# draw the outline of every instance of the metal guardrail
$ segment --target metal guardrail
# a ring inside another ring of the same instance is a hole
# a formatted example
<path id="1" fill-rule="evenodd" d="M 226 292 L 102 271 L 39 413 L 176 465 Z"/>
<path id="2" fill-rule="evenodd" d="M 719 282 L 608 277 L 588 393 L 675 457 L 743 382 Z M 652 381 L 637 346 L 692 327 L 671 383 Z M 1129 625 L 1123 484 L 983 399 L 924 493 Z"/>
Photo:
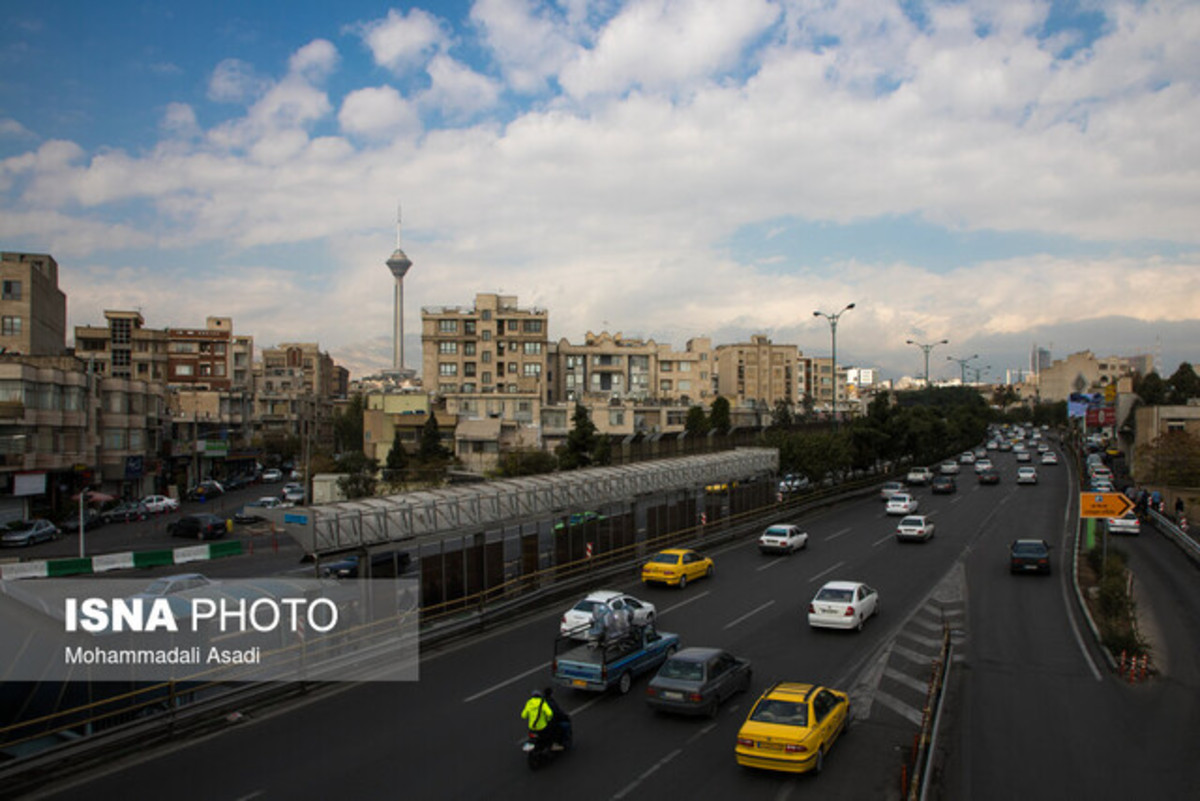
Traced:
<path id="1" fill-rule="evenodd" d="M 1200 544 L 1189 532 L 1185 531 L 1164 515 L 1152 509 L 1147 512 L 1156 529 L 1182 549 L 1189 558 L 1198 565 L 1200 565 Z"/>

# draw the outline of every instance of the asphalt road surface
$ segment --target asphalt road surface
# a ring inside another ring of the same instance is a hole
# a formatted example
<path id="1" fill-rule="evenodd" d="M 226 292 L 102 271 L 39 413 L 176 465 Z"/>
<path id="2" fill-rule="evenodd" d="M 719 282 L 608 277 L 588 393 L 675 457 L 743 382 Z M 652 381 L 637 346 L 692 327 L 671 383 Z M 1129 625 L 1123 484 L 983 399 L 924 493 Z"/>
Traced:
<path id="1" fill-rule="evenodd" d="M 716 575 L 680 590 L 614 583 L 658 605 L 660 630 L 680 633 L 682 645 L 718 645 L 753 661 L 752 691 L 726 702 L 715 721 L 654 714 L 643 701 L 644 677 L 627 696 L 558 691 L 575 724 L 576 748 L 537 773 L 529 772 L 518 746 L 525 736 L 519 712 L 531 689 L 548 684 L 552 642 L 565 604 L 422 659 L 420 682 L 349 684 L 173 747 L 133 757 L 39 793 L 55 799 L 324 799 L 328 798 L 501 799 L 773 798 L 899 799 L 901 771 L 919 722 L 930 666 L 944 624 L 953 630 L 957 658 L 932 789 L 944 799 L 1145 798 L 1150 786 L 1163 798 L 1197 798 L 1196 760 L 1182 760 L 1196 737 L 1197 588 L 1194 579 L 1161 591 L 1191 622 L 1163 624 L 1171 672 L 1159 683 L 1133 688 L 1109 676 L 1074 613 L 1060 565 L 1072 485 L 1065 465 L 1041 468 L 1042 484 L 1017 487 L 1012 454 L 995 455 L 1003 483 L 980 488 L 967 468 L 956 495 L 937 496 L 918 489 L 922 509 L 938 526 L 928 543 L 898 544 L 880 502 L 870 497 L 794 521 L 810 533 L 809 548 L 784 558 L 760 555 L 751 539 L 715 549 Z M 778 680 L 811 681 L 851 691 L 855 723 L 830 754 L 821 776 L 790 776 L 739 768 L 732 756 L 736 732 L 757 695 Z M 820 584 L 831 579 L 862 580 L 879 590 L 883 612 L 860 633 L 809 629 L 804 608 Z M 1007 573 L 1007 542 L 1016 537 L 1041 537 L 1058 544 L 1054 574 L 1048 578 Z M 1130 544 L 1167 563 L 1161 570 L 1175 578 L 1176 567 L 1148 534 Z"/>

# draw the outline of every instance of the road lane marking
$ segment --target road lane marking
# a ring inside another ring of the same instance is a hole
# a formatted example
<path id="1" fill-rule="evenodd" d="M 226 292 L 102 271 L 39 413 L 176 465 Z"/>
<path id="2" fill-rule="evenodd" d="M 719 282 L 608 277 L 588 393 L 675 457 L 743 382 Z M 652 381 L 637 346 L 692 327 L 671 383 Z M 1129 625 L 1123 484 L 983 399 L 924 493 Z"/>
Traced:
<path id="1" fill-rule="evenodd" d="M 756 571 L 761 571 L 777 565 L 785 560 L 784 556 L 773 560 L 757 568 L 756 567 Z"/>
<path id="2" fill-rule="evenodd" d="M 668 613 L 679 609 L 710 594 L 712 591 L 706 590 L 663 610 L 659 614 L 659 615 Z"/>
<path id="3" fill-rule="evenodd" d="M 827 537 L 822 540 L 827 542 L 832 540 L 845 534 L 850 532 L 853 528 L 845 528 Z"/>
<path id="4" fill-rule="evenodd" d="M 895 536 L 894 532 L 887 535 L 873 543 L 872 547 L 875 547 L 891 539 Z"/>
<path id="5" fill-rule="evenodd" d="M 533 668 L 475 694 L 463 699 L 463 703 L 469 703 L 479 699 L 495 691 L 506 687 L 539 671 L 547 669 L 551 666 L 551 662 L 545 662 Z"/>
<path id="6" fill-rule="evenodd" d="M 633 792 L 637 787 L 654 773 L 682 753 L 682 749 L 675 749 L 662 759 L 657 762 L 644 772 L 636 779 L 617 793 L 612 796 L 613 799 L 621 799 Z"/>
<path id="7" fill-rule="evenodd" d="M 829 568 L 815 575 L 808 580 L 809 584 L 828 574 L 842 567 L 845 563 L 844 561 L 840 561 Z"/>
<path id="8" fill-rule="evenodd" d="M 732 621 L 723 627 L 726 630 L 733 627 L 757 613 L 771 606 L 775 603 L 775 600 L 770 600 L 753 610 Z"/>

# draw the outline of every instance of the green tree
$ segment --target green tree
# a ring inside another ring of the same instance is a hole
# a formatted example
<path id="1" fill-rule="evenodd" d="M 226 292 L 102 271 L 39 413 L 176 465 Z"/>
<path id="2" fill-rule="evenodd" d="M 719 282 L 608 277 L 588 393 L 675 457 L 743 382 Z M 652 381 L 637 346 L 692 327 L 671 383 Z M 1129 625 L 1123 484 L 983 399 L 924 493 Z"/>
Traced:
<path id="1" fill-rule="evenodd" d="M 343 475 L 338 480 L 338 488 L 347 499 L 354 499 L 374 496 L 378 470 L 378 462 L 365 456 L 362 450 L 345 452 L 337 462 L 337 468 Z"/>
<path id="2" fill-rule="evenodd" d="M 363 450 L 365 402 L 364 396 L 360 393 L 354 393 L 350 398 L 345 407 L 338 410 L 333 421 L 335 453 L 343 453 L 350 450 Z"/>
<path id="3" fill-rule="evenodd" d="M 772 411 L 771 428 L 778 428 L 789 429 L 794 425 L 794 420 L 790 406 L 784 399 L 778 399 Z"/>
<path id="4" fill-rule="evenodd" d="M 711 405 L 709 416 L 709 426 L 711 430 L 714 430 L 723 435 L 728 433 L 732 427 L 730 403 L 728 399 L 722 396 L 718 396 Z"/>
<path id="5" fill-rule="evenodd" d="M 1183 362 L 1167 381 L 1170 388 L 1168 403 L 1175 405 L 1186 405 L 1189 399 L 1200 398 L 1200 379 L 1189 362 Z"/>
<path id="6" fill-rule="evenodd" d="M 518 449 L 506 452 L 500 457 L 499 472 L 502 477 L 510 478 L 523 476 L 544 474 L 554 472 L 557 466 L 557 461 L 554 455 L 543 450 L 531 449 Z"/>
<path id="7" fill-rule="evenodd" d="M 597 445 L 597 430 L 586 409 L 582 404 L 577 403 L 572 418 L 572 428 L 565 443 L 558 450 L 559 469 L 572 470 L 592 465 Z"/>
<path id="8" fill-rule="evenodd" d="M 1146 477 L 1148 482 L 1187 487 L 1200 486 L 1200 439 L 1184 431 L 1168 431 L 1155 438 L 1151 443 L 1139 447 L 1135 455 L 1138 466 L 1137 475 Z"/>
<path id="9" fill-rule="evenodd" d="M 385 466 L 388 471 L 399 472 L 405 470 L 408 465 L 408 456 L 401 440 L 400 432 L 399 428 L 396 428 L 391 446 L 386 459 Z"/>
<path id="10" fill-rule="evenodd" d="M 1170 388 L 1155 371 L 1151 371 L 1136 383 L 1134 390 L 1141 400 L 1143 404 L 1151 406 L 1167 404 Z"/>
<path id="11" fill-rule="evenodd" d="M 690 436 L 702 436 L 707 434 L 710 429 L 708 418 L 701 406 L 697 405 L 693 405 L 688 410 L 685 422 L 685 431 Z"/>
<path id="12" fill-rule="evenodd" d="M 422 428 L 420 441 L 418 459 L 425 464 L 441 461 L 447 458 L 449 454 L 441 441 L 441 434 L 436 415 L 431 412 Z"/>

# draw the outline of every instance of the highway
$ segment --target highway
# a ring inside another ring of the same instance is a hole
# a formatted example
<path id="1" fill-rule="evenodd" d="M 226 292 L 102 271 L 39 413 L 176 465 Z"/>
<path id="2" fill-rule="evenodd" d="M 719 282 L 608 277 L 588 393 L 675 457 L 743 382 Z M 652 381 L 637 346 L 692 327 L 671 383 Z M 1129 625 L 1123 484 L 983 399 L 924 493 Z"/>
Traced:
<path id="1" fill-rule="evenodd" d="M 678 718 L 652 713 L 641 699 L 645 678 L 626 696 L 558 692 L 575 721 L 576 749 L 537 773 L 530 773 L 518 748 L 525 734 L 518 713 L 530 690 L 548 683 L 552 643 L 565 604 L 450 648 L 425 655 L 419 683 L 367 683 L 334 688 L 194 741 L 137 756 L 39 793 L 44 798 L 302 799 L 349 798 L 485 799 L 514 798 L 646 799 L 673 796 L 697 798 L 900 798 L 900 772 L 915 732 L 942 621 L 953 627 L 956 650 L 932 796 L 949 799 L 1130 798 L 1155 787 L 1164 798 L 1196 797 L 1197 761 L 1184 758 L 1196 732 L 1198 595 L 1191 567 L 1150 532 L 1125 544 L 1135 564 L 1158 565 L 1166 579 L 1147 567 L 1146 601 L 1179 606 L 1187 622 L 1162 615 L 1170 672 L 1162 681 L 1131 688 L 1108 673 L 1070 601 L 1061 552 L 1072 494 L 1067 465 L 1043 468 L 1038 486 L 1016 486 L 1013 455 L 995 454 L 1002 484 L 980 487 L 967 467 L 955 496 L 916 492 L 938 528 L 929 543 L 898 544 L 881 502 L 869 497 L 796 520 L 810 535 L 809 548 L 784 558 L 760 555 L 751 538 L 712 550 L 717 575 L 684 589 L 641 588 L 633 578 L 611 584 L 657 604 L 661 629 L 680 633 L 683 645 L 719 645 L 754 662 L 752 691 L 727 702 L 716 720 Z M 732 756 L 735 734 L 757 694 L 777 680 L 815 681 L 851 691 L 855 724 L 833 750 L 820 776 L 786 776 L 738 768 Z M 810 630 L 804 608 L 820 584 L 834 578 L 862 580 L 879 590 L 883 612 L 860 633 Z M 1016 536 L 1044 538 L 1056 545 L 1055 573 L 1049 577 L 1008 574 L 1007 543 Z"/>

